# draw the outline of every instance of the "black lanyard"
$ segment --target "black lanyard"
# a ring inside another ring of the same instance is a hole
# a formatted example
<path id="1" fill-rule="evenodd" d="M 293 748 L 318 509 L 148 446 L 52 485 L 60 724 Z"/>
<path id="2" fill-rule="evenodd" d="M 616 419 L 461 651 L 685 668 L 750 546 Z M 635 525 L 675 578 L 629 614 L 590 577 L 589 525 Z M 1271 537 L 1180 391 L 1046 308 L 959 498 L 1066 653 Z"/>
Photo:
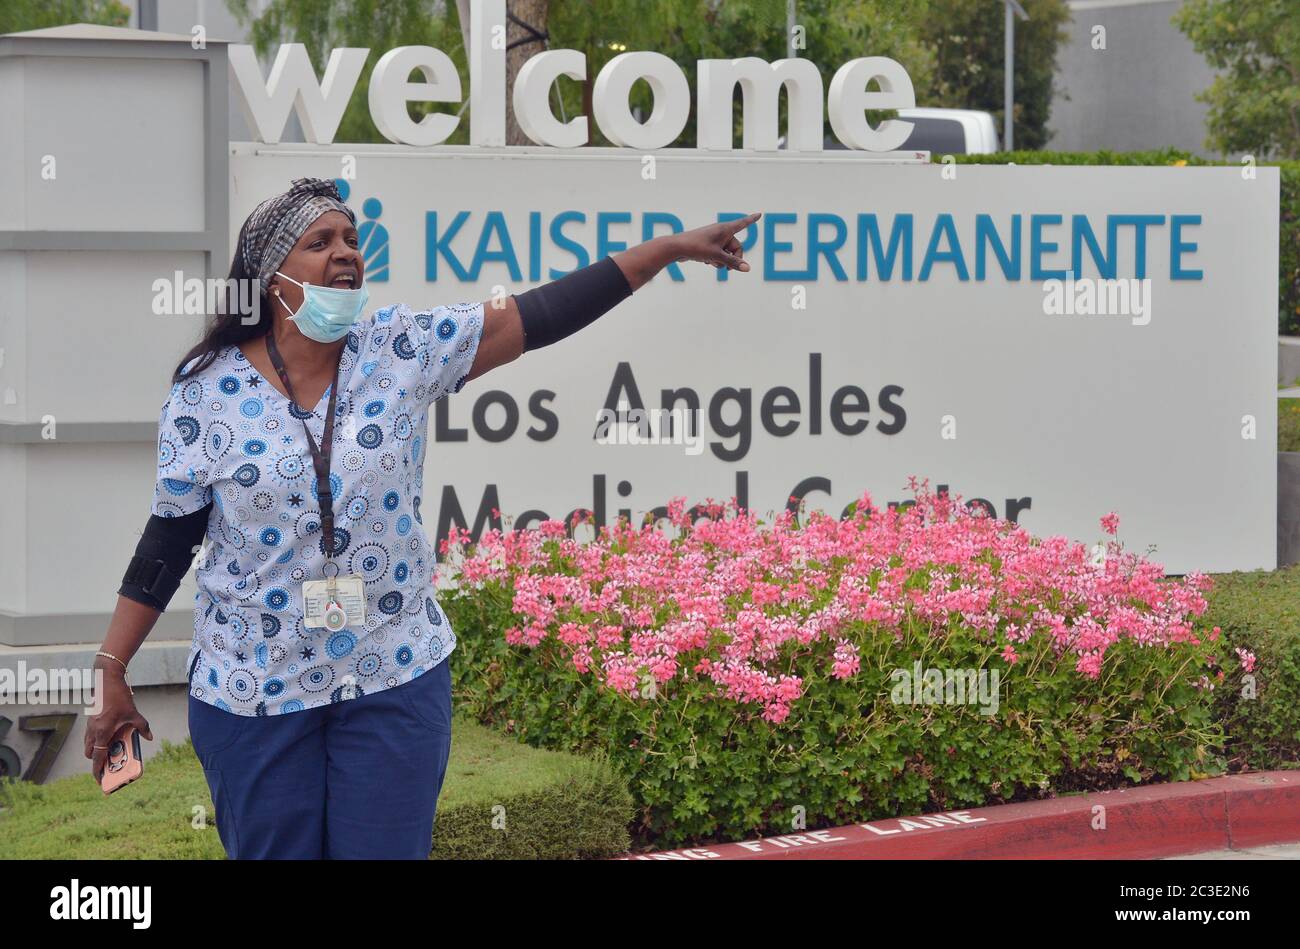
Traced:
<path id="1" fill-rule="evenodd" d="M 316 494 L 321 514 L 321 526 L 325 542 L 325 550 L 328 557 L 333 558 L 335 539 L 333 527 L 332 488 L 329 477 L 332 439 L 339 373 L 343 356 L 341 348 L 330 395 L 323 435 L 323 446 L 318 446 L 307 424 L 307 418 L 302 418 L 312 457 L 317 480 Z M 274 341 L 274 329 L 265 334 L 268 355 L 294 405 L 309 415 L 310 411 L 299 406 L 293 392 L 286 368 Z"/>

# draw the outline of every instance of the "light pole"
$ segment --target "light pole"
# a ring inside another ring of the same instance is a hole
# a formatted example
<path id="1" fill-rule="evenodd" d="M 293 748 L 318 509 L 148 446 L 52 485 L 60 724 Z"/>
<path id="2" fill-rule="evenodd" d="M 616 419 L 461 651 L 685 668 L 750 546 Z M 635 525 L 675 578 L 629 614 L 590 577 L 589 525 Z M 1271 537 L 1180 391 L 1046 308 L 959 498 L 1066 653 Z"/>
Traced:
<path id="1" fill-rule="evenodd" d="M 1004 0 L 1005 16 L 1004 81 L 1004 132 L 1003 151 L 1013 151 L 1013 115 L 1014 93 L 1013 89 L 1014 67 L 1014 25 L 1016 15 L 1023 20 L 1028 20 L 1028 14 L 1017 0 Z"/>
<path id="2" fill-rule="evenodd" d="M 795 25 L 797 13 L 796 9 L 797 5 L 797 0 L 787 0 L 787 58 L 795 58 L 797 55 L 793 40 L 793 32 Z"/>

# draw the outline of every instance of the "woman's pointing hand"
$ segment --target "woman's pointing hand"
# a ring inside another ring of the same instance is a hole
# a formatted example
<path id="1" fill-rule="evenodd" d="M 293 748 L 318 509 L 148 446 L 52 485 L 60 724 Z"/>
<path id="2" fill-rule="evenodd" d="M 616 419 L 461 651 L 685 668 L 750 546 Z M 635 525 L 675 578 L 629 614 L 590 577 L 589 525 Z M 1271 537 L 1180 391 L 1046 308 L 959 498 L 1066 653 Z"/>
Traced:
<path id="1" fill-rule="evenodd" d="M 750 268 L 748 263 L 744 261 L 741 243 L 736 236 L 738 232 L 747 228 L 761 218 L 762 212 L 754 212 L 742 218 L 711 224 L 675 235 L 675 261 L 689 260 L 712 264 L 713 266 L 748 272 Z"/>
<path id="2" fill-rule="evenodd" d="M 743 250 L 736 234 L 761 219 L 762 212 L 756 212 L 741 218 L 712 224 L 679 233 L 660 235 L 613 256 L 614 262 L 622 269 L 631 290 L 636 291 L 670 263 L 688 260 L 712 264 L 716 267 L 749 272 L 750 266 L 743 259 Z"/>

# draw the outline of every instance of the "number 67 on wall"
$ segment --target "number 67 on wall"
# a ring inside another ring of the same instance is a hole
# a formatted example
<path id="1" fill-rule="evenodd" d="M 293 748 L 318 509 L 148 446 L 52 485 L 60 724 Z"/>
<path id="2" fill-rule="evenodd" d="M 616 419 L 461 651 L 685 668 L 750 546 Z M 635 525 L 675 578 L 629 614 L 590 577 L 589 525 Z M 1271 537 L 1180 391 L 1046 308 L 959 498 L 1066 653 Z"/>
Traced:
<path id="1" fill-rule="evenodd" d="M 54 762 L 70 734 L 77 717 L 77 713 L 53 713 L 20 717 L 18 729 L 22 732 L 42 732 L 46 733 L 26 773 L 21 775 L 21 760 L 15 750 L 0 743 L 0 779 L 9 778 L 28 781 L 38 784 L 43 783 L 50 772 Z M 12 726 L 12 720 L 5 716 L 0 716 L 0 742 L 4 739 Z"/>

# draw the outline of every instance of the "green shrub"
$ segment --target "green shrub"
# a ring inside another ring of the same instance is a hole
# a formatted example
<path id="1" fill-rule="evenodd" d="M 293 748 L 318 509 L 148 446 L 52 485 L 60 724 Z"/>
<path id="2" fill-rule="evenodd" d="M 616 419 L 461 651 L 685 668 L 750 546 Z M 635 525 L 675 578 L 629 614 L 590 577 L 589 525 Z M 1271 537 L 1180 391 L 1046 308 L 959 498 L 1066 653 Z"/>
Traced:
<path id="1" fill-rule="evenodd" d="M 789 671 L 802 677 L 807 689 L 790 718 L 781 725 L 673 682 L 652 703 L 636 702 L 582 680 L 556 656 L 541 658 L 502 640 L 499 613 L 483 614 L 469 599 L 449 599 L 443 602 L 457 629 L 463 706 L 534 745 L 584 752 L 605 748 L 621 768 L 641 809 L 636 834 L 640 843 L 667 846 L 790 832 L 796 807 L 802 807 L 808 828 L 1011 801 L 1155 780 L 1185 780 L 1223 772 L 1221 727 L 1213 720 L 1210 693 L 1190 686 L 1176 674 L 1187 657 L 1128 643 L 1111 647 L 1104 675 L 1097 681 L 1078 675 L 1069 656 L 1059 661 L 1043 641 L 1025 649 L 1015 666 L 1006 667 L 985 641 L 967 631 L 932 639 L 918 627 L 910 637 L 879 636 L 862 643 L 863 670 L 847 681 L 827 677 L 810 658 L 794 661 Z M 978 705 L 898 705 L 891 703 L 891 669 L 911 667 L 919 655 L 928 669 L 1002 668 L 998 713 L 983 715 Z"/>
<path id="2" fill-rule="evenodd" d="M 1278 400 L 1278 452 L 1300 452 L 1300 398 L 1286 398 Z"/>
<path id="3" fill-rule="evenodd" d="M 1300 767 L 1300 563 L 1274 571 L 1241 572 L 1217 576 L 1205 620 L 1221 627 L 1229 648 L 1243 648 L 1255 654 L 1257 660 L 1254 672 L 1254 697 L 1244 690 L 1241 670 L 1237 670 L 1223 687 L 1216 690 L 1216 716 L 1225 726 L 1228 738 L 1226 752 L 1232 770 L 1265 770 Z"/>
<path id="4" fill-rule="evenodd" d="M 795 715 L 779 726 L 705 698 L 668 689 L 649 705 L 649 719 L 637 716 L 638 703 L 589 685 L 559 658 L 504 643 L 501 631 L 509 601 L 498 590 L 444 601 L 458 628 L 462 706 L 540 746 L 587 751 L 606 748 L 625 773 L 641 810 L 635 832 L 641 845 L 666 846 L 790 831 L 794 806 L 803 806 L 809 828 L 960 807 L 977 806 L 1152 780 L 1185 780 L 1233 770 L 1300 767 L 1300 564 L 1279 570 L 1218 575 L 1197 629 L 1222 628 L 1215 654 L 1228 675 L 1209 693 L 1175 682 L 1168 655 L 1127 643 L 1108 652 L 1107 673 L 1098 681 L 1084 679 L 1040 650 L 1004 671 L 1001 711 L 991 718 L 962 705 L 898 706 L 883 700 L 891 688 L 885 669 L 912 662 L 922 643 L 886 637 L 863 648 L 863 671 L 851 680 L 830 679 L 796 662 L 792 669 L 810 686 Z M 987 645 L 966 634 L 931 642 L 924 654 L 927 668 L 971 668 L 989 664 Z M 1255 653 L 1255 697 L 1242 696 L 1242 669 L 1232 658 L 1236 647 Z"/>
<path id="5" fill-rule="evenodd" d="M 458 717 L 447 777 L 439 802 L 431 856 L 435 859 L 563 859 L 608 857 L 627 850 L 630 840 L 627 829 L 635 811 L 628 787 L 598 752 L 589 759 L 538 750 Z M 458 647 L 452 656 L 453 670 L 462 662 Z"/>
<path id="6" fill-rule="evenodd" d="M 507 536 L 489 532 L 457 564 L 460 587 L 442 602 L 458 634 L 456 685 L 461 710 L 540 747 L 584 753 L 603 750 L 628 783 L 640 813 L 634 832 L 640 845 L 675 846 L 790 831 L 799 817 L 808 828 L 1162 780 L 1185 780 L 1224 772 L 1222 726 L 1213 719 L 1213 688 L 1238 661 L 1202 622 L 1206 577 L 1165 580 L 1159 568 L 1111 543 L 1104 566 L 1090 565 L 1086 545 L 1033 537 L 1011 523 L 986 519 L 951 501 L 921 494 L 906 512 L 863 511 L 844 523 L 814 512 L 805 526 L 783 514 L 770 529 L 750 517 L 681 523 L 682 534 L 669 540 L 651 528 L 604 530 L 591 545 L 573 542 L 558 522 Z M 896 677 L 919 670 L 948 671 L 988 677 L 975 697 L 900 695 Z"/>

